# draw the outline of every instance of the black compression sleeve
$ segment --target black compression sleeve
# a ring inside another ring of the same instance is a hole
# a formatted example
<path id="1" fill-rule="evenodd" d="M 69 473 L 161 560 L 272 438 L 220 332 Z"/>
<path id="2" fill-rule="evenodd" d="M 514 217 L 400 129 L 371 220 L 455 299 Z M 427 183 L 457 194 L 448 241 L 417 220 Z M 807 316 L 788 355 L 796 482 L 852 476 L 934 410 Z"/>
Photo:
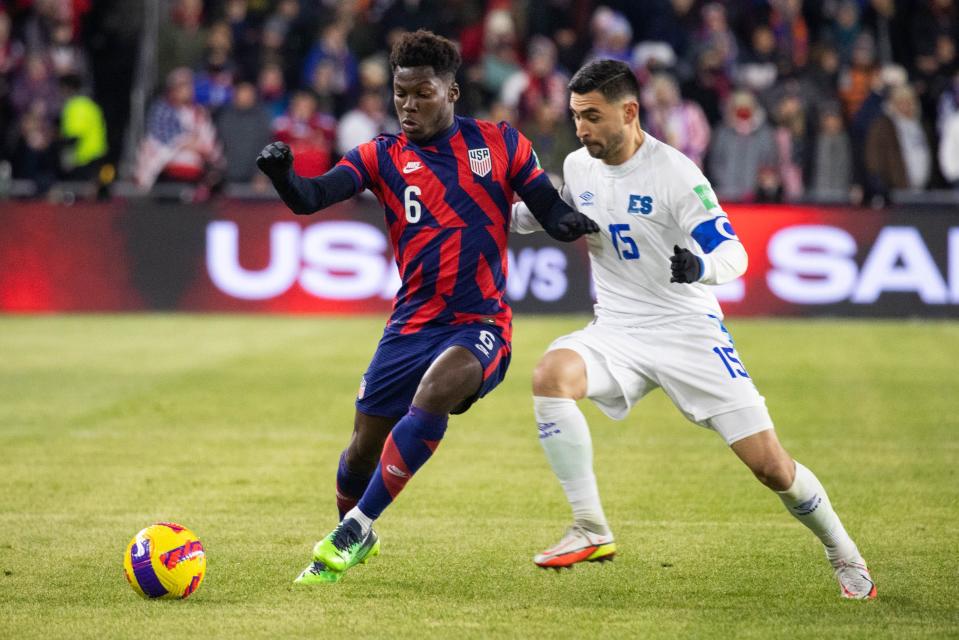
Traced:
<path id="1" fill-rule="evenodd" d="M 563 215 L 573 210 L 568 204 L 563 201 L 557 191 L 548 180 L 544 179 L 533 184 L 520 195 L 535 218 L 545 229 L 554 226 L 554 222 Z"/>
<path id="2" fill-rule="evenodd" d="M 350 170 L 341 166 L 337 166 L 321 176 L 313 178 L 304 178 L 297 175 L 291 170 L 284 179 L 275 181 L 274 186 L 285 204 L 297 215 L 308 215 L 338 202 L 344 201 L 357 193 L 358 188 Z"/>

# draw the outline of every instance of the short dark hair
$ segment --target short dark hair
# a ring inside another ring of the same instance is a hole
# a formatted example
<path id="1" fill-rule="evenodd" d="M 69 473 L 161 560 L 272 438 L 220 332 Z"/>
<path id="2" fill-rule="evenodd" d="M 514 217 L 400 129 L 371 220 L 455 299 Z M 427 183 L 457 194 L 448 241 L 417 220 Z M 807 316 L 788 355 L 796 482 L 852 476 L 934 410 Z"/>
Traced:
<path id="1" fill-rule="evenodd" d="M 570 91 L 577 94 L 584 94 L 594 91 L 600 92 L 607 101 L 611 102 L 622 99 L 628 95 L 639 97 L 640 93 L 639 84 L 631 68 L 623 62 L 608 59 L 594 61 L 587 64 L 574 74 L 568 85 Z"/>
<path id="2" fill-rule="evenodd" d="M 455 75 L 461 63 L 460 54 L 455 44 L 451 41 L 430 31 L 421 29 L 411 33 L 404 33 L 395 44 L 390 55 L 390 68 L 395 71 L 396 67 L 407 67 L 430 66 L 437 75 L 444 74 Z"/>

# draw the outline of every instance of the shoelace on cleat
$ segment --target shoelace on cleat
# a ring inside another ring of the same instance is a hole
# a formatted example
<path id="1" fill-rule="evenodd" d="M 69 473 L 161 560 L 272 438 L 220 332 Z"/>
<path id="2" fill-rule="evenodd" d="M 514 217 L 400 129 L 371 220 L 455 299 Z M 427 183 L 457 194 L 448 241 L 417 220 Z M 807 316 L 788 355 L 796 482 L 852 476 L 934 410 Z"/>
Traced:
<path id="1" fill-rule="evenodd" d="M 338 551 L 348 552 L 351 547 L 362 541 L 357 532 L 345 522 L 341 522 L 333 532 L 332 544 Z"/>

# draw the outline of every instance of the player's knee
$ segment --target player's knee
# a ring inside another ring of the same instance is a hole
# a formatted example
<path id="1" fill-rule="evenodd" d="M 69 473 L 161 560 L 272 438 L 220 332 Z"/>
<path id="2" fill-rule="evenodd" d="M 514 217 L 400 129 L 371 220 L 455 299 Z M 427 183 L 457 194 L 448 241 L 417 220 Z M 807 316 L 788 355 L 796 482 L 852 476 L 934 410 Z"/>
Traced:
<path id="1" fill-rule="evenodd" d="M 347 449 L 345 455 L 345 461 L 348 469 L 355 473 L 369 473 L 373 471 L 379 461 L 380 456 L 382 452 L 382 447 L 378 450 L 374 447 L 369 446 L 363 447 L 361 442 L 353 442 Z"/>
<path id="2" fill-rule="evenodd" d="M 548 352 L 539 362 L 533 372 L 533 394 L 537 396 L 556 397 L 579 399 L 586 395 L 586 384 L 585 365 L 576 353 L 571 356 L 554 352 Z"/>
<path id="3" fill-rule="evenodd" d="M 470 365 L 459 368 L 449 368 L 440 375 L 428 375 L 421 381 L 415 394 L 413 404 L 418 407 L 432 413 L 439 414 L 447 414 L 456 408 L 460 407 L 477 393 L 482 382 L 482 371 L 478 362 L 474 360 L 475 366 Z"/>
<path id="4" fill-rule="evenodd" d="M 769 488 L 775 491 L 785 491 L 791 487 L 795 472 L 794 464 L 791 458 L 785 458 L 778 456 L 769 456 L 751 466 L 751 470 L 759 481 Z"/>

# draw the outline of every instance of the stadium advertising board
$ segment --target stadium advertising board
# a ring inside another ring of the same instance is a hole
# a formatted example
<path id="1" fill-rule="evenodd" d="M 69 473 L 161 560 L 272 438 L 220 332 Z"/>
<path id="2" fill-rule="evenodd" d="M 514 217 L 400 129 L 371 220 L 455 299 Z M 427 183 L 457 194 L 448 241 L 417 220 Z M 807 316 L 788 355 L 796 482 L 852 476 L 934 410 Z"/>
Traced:
<path id="1" fill-rule="evenodd" d="M 313 217 L 293 217 L 279 204 L 224 200 L 210 207 L 144 202 L 81 204 L 66 208 L 42 203 L 4 203 L 0 209 L 0 311 L 25 312 L 154 310 L 336 313 L 387 312 L 399 283 L 379 209 L 374 201 L 352 201 Z M 715 289 L 729 315 L 802 315 L 959 317 L 959 218 L 954 211 L 897 209 L 879 212 L 856 209 L 766 205 L 727 207 L 732 221 L 751 258 L 746 277 Z M 583 244 L 559 245 L 542 234 L 510 236 L 508 296 L 517 312 L 587 312 L 591 305 L 588 261 Z"/>

